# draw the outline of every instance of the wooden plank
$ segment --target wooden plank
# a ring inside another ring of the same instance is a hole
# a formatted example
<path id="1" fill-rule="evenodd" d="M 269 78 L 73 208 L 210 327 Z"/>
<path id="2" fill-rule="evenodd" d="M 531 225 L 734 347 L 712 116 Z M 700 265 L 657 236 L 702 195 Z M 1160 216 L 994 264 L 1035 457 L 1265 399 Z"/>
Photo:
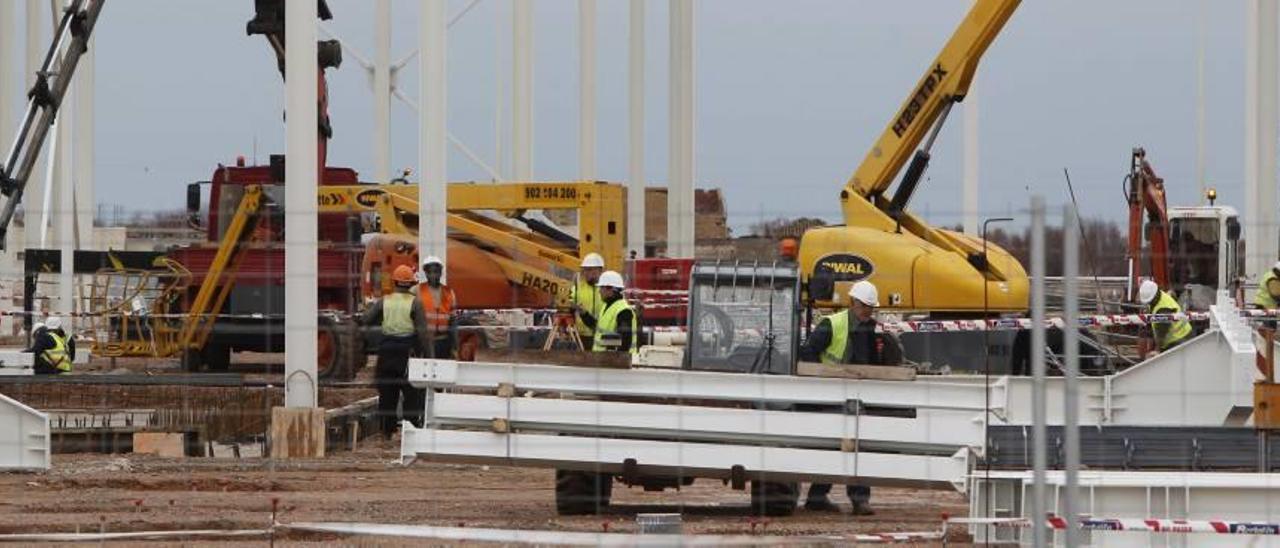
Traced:
<path id="1" fill-rule="evenodd" d="M 325 420 L 325 410 L 321 408 L 298 408 L 272 407 L 271 427 L 271 458 L 317 458 L 325 456 L 326 425 Z"/>
<path id="2" fill-rule="evenodd" d="M 592 352 L 565 350 L 551 350 L 547 351 L 531 349 L 517 350 L 498 350 L 478 349 L 475 361 L 516 364 L 534 364 L 619 369 L 629 369 L 631 365 L 631 354 L 616 352 Z"/>
<path id="3" fill-rule="evenodd" d="M 835 365 L 810 362 L 798 362 L 797 367 L 798 376 L 819 377 L 827 377 L 851 379 L 885 380 L 894 381 L 911 381 L 916 379 L 915 368 L 899 366 L 860 365 L 848 364 Z"/>
<path id="4" fill-rule="evenodd" d="M 185 435 L 181 433 L 149 432 L 138 432 L 133 434 L 133 453 L 138 454 L 146 454 L 169 458 L 181 458 L 185 456 Z"/>

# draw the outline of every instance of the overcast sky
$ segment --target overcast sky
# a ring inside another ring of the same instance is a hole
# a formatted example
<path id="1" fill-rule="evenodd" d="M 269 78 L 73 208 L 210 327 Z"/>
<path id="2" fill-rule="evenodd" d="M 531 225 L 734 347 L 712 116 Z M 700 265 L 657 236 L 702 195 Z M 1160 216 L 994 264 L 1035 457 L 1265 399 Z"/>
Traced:
<path id="1" fill-rule="evenodd" d="M 1126 211 L 1120 187 L 1132 146 L 1144 146 L 1167 184 L 1171 204 L 1196 203 L 1196 51 L 1202 31 L 1206 45 L 1207 134 L 1206 173 L 1225 204 L 1242 207 L 1245 3 L 1198 0 L 1033 0 L 1024 2 L 982 62 L 977 85 L 981 98 L 981 211 L 985 215 L 1019 214 L 1030 191 L 1046 194 L 1050 204 L 1067 202 L 1062 168 L 1069 167 L 1084 216 L 1120 219 Z M 839 221 L 838 192 L 965 12 L 968 0 L 699 0 L 696 5 L 696 178 L 700 186 L 724 188 L 736 233 L 762 217 L 809 215 Z M 283 152 L 282 83 L 265 40 L 243 33 L 254 7 L 251 0 L 127 0 L 108 3 L 97 31 L 97 200 L 134 209 L 183 207 L 185 183 L 208 178 L 217 163 Z M 509 92 L 510 0 L 483 0 L 452 29 L 449 38 L 449 129 L 489 163 L 510 165 L 495 159 L 495 108 L 499 76 Z M 535 178 L 570 179 L 577 176 L 577 3 L 572 0 L 535 1 Z M 627 2 L 606 0 L 599 3 L 599 178 L 623 183 L 627 166 L 626 88 Z M 329 164 L 349 166 L 371 179 L 372 100 L 365 72 L 351 56 L 332 76 L 331 109 L 335 130 Z M 647 12 L 647 178 L 660 184 L 667 176 L 667 1 L 651 0 Z M 911 207 L 938 224 L 959 222 L 962 117 L 956 111 L 934 150 L 934 165 Z M 329 0 L 336 18 L 327 25 L 365 56 L 372 55 L 372 7 L 366 0 Z M 417 126 L 415 113 L 398 101 L 393 106 L 393 165 L 416 168 Z M 395 0 L 394 59 L 417 47 L 417 1 Z M 448 174 L 452 180 L 489 179 L 486 173 L 451 149 Z M 416 62 L 408 64 L 398 83 L 411 98 L 418 95 Z M 457 13 L 467 2 L 453 0 L 448 9 Z M 509 123 L 510 101 L 503 98 L 504 120 Z"/>

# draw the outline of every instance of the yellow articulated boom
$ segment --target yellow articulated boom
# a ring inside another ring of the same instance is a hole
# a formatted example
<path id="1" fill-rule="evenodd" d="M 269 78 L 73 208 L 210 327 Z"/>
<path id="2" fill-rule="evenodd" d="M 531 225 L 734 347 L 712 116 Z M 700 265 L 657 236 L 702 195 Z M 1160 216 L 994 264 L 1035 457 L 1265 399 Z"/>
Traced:
<path id="1" fill-rule="evenodd" d="M 798 254 L 809 298 L 819 307 L 843 303 L 850 284 L 865 278 L 877 285 L 885 308 L 916 311 L 942 312 L 1021 311 L 1028 307 L 1028 278 L 1022 265 L 1004 249 L 988 244 L 985 248 L 981 239 L 932 227 L 905 209 L 928 164 L 929 150 L 952 106 L 964 98 L 981 57 L 1019 5 L 1020 0 L 978 0 L 901 107 L 840 194 L 845 225 L 812 229 L 804 233 Z M 892 197 L 884 196 L 910 157 L 911 162 Z"/>

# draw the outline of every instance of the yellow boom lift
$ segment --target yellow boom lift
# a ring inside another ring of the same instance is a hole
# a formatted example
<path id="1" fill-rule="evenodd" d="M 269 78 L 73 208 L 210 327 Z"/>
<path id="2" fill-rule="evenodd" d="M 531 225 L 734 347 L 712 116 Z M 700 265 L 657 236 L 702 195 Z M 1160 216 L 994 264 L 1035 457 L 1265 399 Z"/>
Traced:
<path id="1" fill-rule="evenodd" d="M 905 209 L 927 167 L 932 146 L 952 106 L 963 100 L 982 56 L 1019 5 L 1020 0 L 978 0 L 899 109 L 840 194 L 845 225 L 810 229 L 802 237 L 799 253 L 800 264 L 810 300 L 819 307 L 842 303 L 851 283 L 867 278 L 878 286 L 885 308 L 946 313 L 1021 311 L 1028 307 L 1028 279 L 1022 265 L 1006 251 L 968 235 L 932 227 Z M 885 196 L 913 152 L 914 156 L 893 196 Z"/>

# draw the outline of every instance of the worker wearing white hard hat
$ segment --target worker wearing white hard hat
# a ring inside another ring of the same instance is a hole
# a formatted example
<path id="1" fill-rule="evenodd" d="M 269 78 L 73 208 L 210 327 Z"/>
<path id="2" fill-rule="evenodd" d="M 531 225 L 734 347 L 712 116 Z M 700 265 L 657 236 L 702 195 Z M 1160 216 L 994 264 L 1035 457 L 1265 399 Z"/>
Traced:
<path id="1" fill-rule="evenodd" d="M 75 348 L 74 341 L 64 328 L 62 318 L 58 316 L 49 316 L 43 322 L 38 324 L 39 329 L 33 329 L 31 347 L 27 350 L 34 354 L 34 373 L 51 375 L 64 374 L 70 373 L 75 356 Z"/>
<path id="2" fill-rule="evenodd" d="M 1252 304 L 1259 308 L 1270 310 L 1280 308 L 1280 261 L 1277 261 L 1272 268 L 1265 272 L 1259 280 L 1259 284 L 1254 296 Z"/>
<path id="3" fill-rule="evenodd" d="M 457 304 L 455 292 L 442 281 L 445 267 L 444 263 L 438 256 L 427 256 L 422 263 L 421 276 L 423 281 L 417 285 L 416 291 L 426 314 L 430 343 L 429 347 L 422 350 L 430 357 L 445 359 L 452 359 L 453 343 L 451 325 L 453 317 L 452 313 L 456 308 Z"/>
<path id="4" fill-rule="evenodd" d="M 570 292 L 570 304 L 575 316 L 575 326 L 581 339 L 585 341 L 591 341 L 594 331 L 592 327 L 598 319 L 603 310 L 603 304 L 597 284 L 600 277 L 604 271 L 605 263 L 603 258 L 600 254 L 592 252 L 585 255 L 580 264 L 581 272 L 576 278 Z"/>
<path id="5" fill-rule="evenodd" d="M 639 331 L 638 318 L 635 311 L 624 296 L 625 284 L 621 275 L 614 271 L 606 271 L 601 274 L 597 283 L 602 304 L 601 313 L 592 326 L 594 331 L 592 349 L 595 353 L 609 351 L 638 353 Z"/>
<path id="6" fill-rule="evenodd" d="M 850 303 L 849 308 L 824 317 L 801 347 L 799 356 L 802 361 L 820 361 L 827 364 L 899 365 L 902 360 L 901 347 L 893 337 L 876 332 L 875 310 L 880 306 L 877 287 L 868 280 L 859 280 L 852 284 L 847 294 Z M 831 484 L 813 483 L 806 496 L 805 508 L 814 511 L 839 511 L 838 507 L 828 498 L 831 488 Z M 856 515 L 869 515 L 874 513 L 870 506 L 871 491 L 869 487 L 858 485 L 847 485 L 846 492 L 852 504 L 852 512 Z"/>
<path id="7" fill-rule="evenodd" d="M 1176 299 L 1169 293 L 1160 289 L 1156 282 L 1145 278 L 1138 288 L 1138 302 L 1149 308 L 1151 315 L 1182 315 L 1182 308 Z M 1190 338 L 1193 331 L 1189 319 L 1183 317 L 1179 319 L 1164 319 L 1151 321 L 1151 328 L 1159 351 L 1166 351 Z"/>

